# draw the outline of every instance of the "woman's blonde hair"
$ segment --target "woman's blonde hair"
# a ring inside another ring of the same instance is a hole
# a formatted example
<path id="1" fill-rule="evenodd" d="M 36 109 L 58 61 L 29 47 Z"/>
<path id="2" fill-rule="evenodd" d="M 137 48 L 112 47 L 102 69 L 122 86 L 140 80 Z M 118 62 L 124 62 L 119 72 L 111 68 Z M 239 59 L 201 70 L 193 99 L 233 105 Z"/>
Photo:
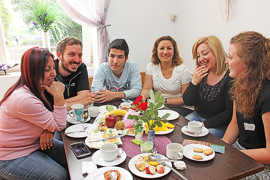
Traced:
<path id="1" fill-rule="evenodd" d="M 157 49 L 160 42 L 164 40 L 168 40 L 172 43 L 174 50 L 174 54 L 172 59 L 172 63 L 174 66 L 182 64 L 183 62 L 182 58 L 180 57 L 176 41 L 171 37 L 169 36 L 163 36 L 159 38 L 155 41 L 154 46 L 152 50 L 152 63 L 156 65 L 160 63 L 160 61 L 158 57 L 157 51 L 158 51 Z"/>
<path id="2" fill-rule="evenodd" d="M 206 36 L 208 37 L 203 37 L 197 40 L 194 44 L 192 48 L 192 51 L 193 59 L 197 60 L 196 61 L 196 65 L 198 65 L 198 60 L 197 49 L 199 46 L 200 45 L 204 43 L 207 44 L 210 49 L 214 54 L 216 58 L 216 70 L 217 68 L 216 74 L 219 75 L 223 73 L 224 71 L 228 69 L 228 65 L 226 63 L 226 54 L 222 44 L 220 40 L 215 36 Z"/>
<path id="3" fill-rule="evenodd" d="M 245 118 L 251 117 L 254 113 L 255 105 L 261 89 L 262 85 L 264 79 L 270 79 L 270 41 L 263 36 L 259 33 L 252 31 L 244 32 L 237 35 L 232 38 L 230 42 L 231 44 L 235 45 L 237 50 L 237 54 L 240 58 L 245 64 L 248 70 L 242 72 L 236 77 L 231 91 L 237 107 L 237 111 L 243 114 Z"/>

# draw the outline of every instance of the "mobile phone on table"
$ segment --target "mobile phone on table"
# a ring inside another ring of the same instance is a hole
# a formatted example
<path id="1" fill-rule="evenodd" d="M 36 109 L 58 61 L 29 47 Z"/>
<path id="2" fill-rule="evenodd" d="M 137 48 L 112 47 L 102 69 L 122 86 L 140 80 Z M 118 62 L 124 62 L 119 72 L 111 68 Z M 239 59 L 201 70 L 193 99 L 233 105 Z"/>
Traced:
<path id="1" fill-rule="evenodd" d="M 87 157 L 91 155 L 91 151 L 90 150 L 84 142 L 78 142 L 70 144 L 70 148 L 73 152 L 77 159 L 79 159 Z"/>

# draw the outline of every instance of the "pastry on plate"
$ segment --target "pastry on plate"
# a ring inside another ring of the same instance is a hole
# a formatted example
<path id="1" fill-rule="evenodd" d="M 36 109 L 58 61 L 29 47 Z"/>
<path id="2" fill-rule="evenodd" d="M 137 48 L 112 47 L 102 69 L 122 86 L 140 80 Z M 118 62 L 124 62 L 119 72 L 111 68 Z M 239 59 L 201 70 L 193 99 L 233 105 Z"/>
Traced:
<path id="1" fill-rule="evenodd" d="M 212 154 L 213 152 L 213 150 L 211 149 L 204 149 L 203 152 L 206 156 L 208 156 Z"/>
<path id="2" fill-rule="evenodd" d="M 201 155 L 195 154 L 191 157 L 196 160 L 202 160 L 203 158 Z"/>
<path id="3" fill-rule="evenodd" d="M 120 180 L 121 175 L 119 171 L 117 170 L 109 170 L 105 172 L 104 175 L 104 179 L 107 180 L 116 180 L 114 179 L 119 180 Z"/>
<path id="4" fill-rule="evenodd" d="M 198 147 L 194 147 L 193 151 L 199 153 L 203 153 L 203 149 Z"/>

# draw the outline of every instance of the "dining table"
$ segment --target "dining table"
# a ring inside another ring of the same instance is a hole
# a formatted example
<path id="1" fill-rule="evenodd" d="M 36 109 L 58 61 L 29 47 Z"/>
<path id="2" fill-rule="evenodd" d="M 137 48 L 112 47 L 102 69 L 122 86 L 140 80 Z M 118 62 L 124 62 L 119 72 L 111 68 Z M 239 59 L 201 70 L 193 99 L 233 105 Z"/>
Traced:
<path id="1" fill-rule="evenodd" d="M 171 142 L 178 143 L 182 144 L 184 140 L 191 140 L 207 142 L 213 144 L 225 146 L 225 153 L 217 153 L 216 151 L 214 158 L 208 161 L 197 161 L 191 160 L 185 157 L 182 159 L 185 163 L 187 168 L 183 170 L 176 170 L 179 172 L 189 180 L 216 180 L 239 179 L 263 171 L 264 165 L 256 161 L 235 148 L 231 145 L 224 142 L 220 139 L 210 134 L 210 133 L 205 136 L 201 137 L 193 137 L 182 133 L 181 128 L 187 125 L 188 121 L 181 115 L 176 119 L 168 122 L 172 123 L 175 126 L 173 131 L 171 133 L 164 135 L 156 135 L 156 137 L 162 136 L 166 136 Z M 73 138 L 66 136 L 63 130 L 62 137 L 64 144 L 65 153 L 68 165 L 68 169 L 71 180 L 84 180 L 88 179 L 91 174 L 84 176 L 82 172 L 82 163 L 86 161 L 93 161 L 91 156 L 81 159 L 77 159 L 73 153 L 70 148 L 70 144 L 77 142 L 85 142 L 85 138 Z M 128 164 L 132 157 L 127 156 L 124 162 L 116 166 L 123 168 L 127 170 L 131 173 L 134 180 L 145 179 L 135 175 L 130 171 Z M 177 180 L 181 178 L 172 171 L 166 175 L 161 178 L 167 180 Z M 118 105 L 121 103 L 118 101 L 110 103 L 114 105 Z M 91 117 L 91 120 L 87 123 L 93 123 L 95 119 Z M 97 149 L 89 149 L 94 153 Z M 99 165 L 98 168 L 102 168 Z M 71 124 L 66 125 L 70 126 Z M 168 107 L 164 107 L 168 109 Z"/>

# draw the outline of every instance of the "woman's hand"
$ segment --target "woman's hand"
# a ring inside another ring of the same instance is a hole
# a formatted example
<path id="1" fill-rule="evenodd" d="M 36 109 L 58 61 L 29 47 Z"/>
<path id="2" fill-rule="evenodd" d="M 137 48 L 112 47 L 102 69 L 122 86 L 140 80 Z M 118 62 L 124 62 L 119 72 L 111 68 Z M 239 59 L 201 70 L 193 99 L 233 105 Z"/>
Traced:
<path id="1" fill-rule="evenodd" d="M 197 66 L 194 73 L 193 72 L 192 80 L 192 84 L 197 85 L 201 82 L 202 79 L 208 75 L 208 68 L 207 68 L 204 66 Z"/>
<path id="2" fill-rule="evenodd" d="M 48 130 L 44 130 L 40 136 L 40 144 L 41 150 L 45 150 L 50 149 L 53 145 L 53 139 L 54 133 L 49 132 Z"/>
<path id="3" fill-rule="evenodd" d="M 44 87 L 48 93 L 49 93 L 54 97 L 59 96 L 63 96 L 65 89 L 65 85 L 62 83 L 58 81 L 54 81 L 51 85 L 52 86 L 44 86 Z"/>

